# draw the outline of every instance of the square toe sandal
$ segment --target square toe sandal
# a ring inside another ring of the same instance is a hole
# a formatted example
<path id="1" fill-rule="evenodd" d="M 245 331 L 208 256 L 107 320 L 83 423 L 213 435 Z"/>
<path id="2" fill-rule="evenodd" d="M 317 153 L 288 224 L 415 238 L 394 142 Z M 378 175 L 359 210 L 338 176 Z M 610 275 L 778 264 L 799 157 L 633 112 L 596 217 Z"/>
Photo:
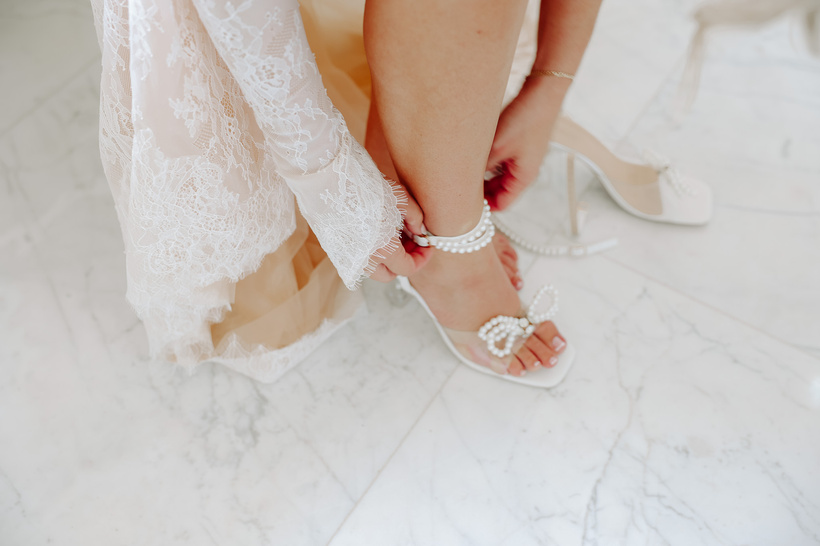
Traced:
<path id="1" fill-rule="evenodd" d="M 406 277 L 399 276 L 396 281 L 400 289 L 416 298 L 431 318 L 448 348 L 462 363 L 479 372 L 512 382 L 534 387 L 547 388 L 557 385 L 565 378 L 575 358 L 575 347 L 568 342 L 563 352 L 558 355 L 558 362 L 553 366 L 530 370 L 522 378 L 506 373 L 515 354 L 540 323 L 551 320 L 558 311 L 557 290 L 551 285 L 545 285 L 538 291 L 529 307 L 518 316 L 499 315 L 489 320 L 476 332 L 452 330 L 441 325 L 423 298 L 414 288 Z M 416 243 L 422 246 L 431 246 L 444 251 L 456 253 L 469 253 L 484 247 L 491 241 L 495 231 L 491 218 L 489 206 L 485 200 L 484 211 L 478 225 L 467 234 L 456 237 L 438 237 L 431 234 L 421 237 L 415 237 Z M 537 309 L 546 296 L 550 301 L 546 310 L 539 313 Z"/>
<path id="2" fill-rule="evenodd" d="M 647 164 L 630 163 L 616 156 L 588 131 L 565 116 L 561 116 L 556 122 L 551 138 L 551 147 L 567 153 L 569 162 L 577 159 L 591 168 L 611 198 L 623 209 L 633 215 L 651 221 L 685 225 L 703 225 L 709 222 L 713 213 L 713 198 L 711 188 L 702 181 L 681 173 L 669 165 L 668 161 L 659 155 L 648 150 L 643 151 Z"/>

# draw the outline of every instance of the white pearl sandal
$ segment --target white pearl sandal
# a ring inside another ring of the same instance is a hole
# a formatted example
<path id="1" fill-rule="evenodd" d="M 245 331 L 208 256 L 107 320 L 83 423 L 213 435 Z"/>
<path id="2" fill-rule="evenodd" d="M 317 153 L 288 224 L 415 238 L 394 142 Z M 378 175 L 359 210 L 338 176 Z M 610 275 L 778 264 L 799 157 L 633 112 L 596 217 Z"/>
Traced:
<path id="1" fill-rule="evenodd" d="M 575 348 L 568 343 L 563 352 L 558 355 L 558 362 L 552 367 L 543 367 L 527 371 L 526 375 L 519 377 L 508 374 L 507 371 L 514 355 L 539 324 L 553 318 L 558 309 L 557 290 L 551 285 L 545 285 L 539 290 L 526 311 L 515 317 L 500 315 L 489 320 L 476 332 L 460 331 L 447 328 L 440 324 L 421 295 L 414 289 L 407 278 L 399 276 L 397 280 L 400 289 L 415 297 L 433 320 L 446 345 L 460 361 L 474 370 L 520 384 L 544 388 L 554 387 L 564 379 L 575 358 Z M 435 247 L 440 250 L 455 253 L 470 253 L 486 246 L 492 239 L 495 229 L 491 220 L 489 205 L 485 202 L 482 218 L 477 226 L 467 234 L 456 237 L 437 237 L 431 234 L 415 238 L 418 245 Z M 546 311 L 538 313 L 536 309 L 546 295 L 551 301 Z"/>
<path id="2" fill-rule="evenodd" d="M 593 170 L 612 199 L 624 210 L 635 216 L 652 221 L 686 225 L 704 225 L 711 219 L 713 208 L 712 192 L 708 185 L 696 179 L 683 175 L 670 166 L 666 160 L 646 150 L 644 159 L 648 164 L 631 163 L 618 158 L 589 132 L 565 116 L 561 116 L 556 122 L 551 139 L 551 147 L 567 152 L 570 163 L 577 158 Z"/>
<path id="3" fill-rule="evenodd" d="M 566 154 L 567 202 L 569 206 L 569 234 L 572 239 L 578 240 L 586 212 L 576 196 L 575 169 L 576 159 L 585 164 L 594 172 L 609 195 L 621 208 L 635 216 L 652 221 L 686 225 L 702 225 L 708 223 L 713 213 L 713 202 L 711 189 L 705 183 L 681 174 L 660 156 L 648 150 L 644 151 L 646 164 L 630 163 L 617 157 L 586 130 L 565 116 L 560 116 L 556 122 L 549 146 Z M 506 223 L 504 213 L 493 215 L 493 222 L 497 229 L 517 245 L 532 253 L 548 256 L 567 256 L 580 257 L 608 250 L 618 244 L 617 239 L 612 237 L 592 243 L 556 244 L 539 244 L 525 237 Z M 487 172 L 484 179 L 490 179 L 495 173 Z"/>

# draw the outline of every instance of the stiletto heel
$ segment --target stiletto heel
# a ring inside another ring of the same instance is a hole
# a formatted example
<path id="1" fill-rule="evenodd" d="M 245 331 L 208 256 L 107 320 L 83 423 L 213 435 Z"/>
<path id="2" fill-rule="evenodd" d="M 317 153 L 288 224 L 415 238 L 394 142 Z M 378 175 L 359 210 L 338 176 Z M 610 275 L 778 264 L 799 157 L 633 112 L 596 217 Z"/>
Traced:
<path id="1" fill-rule="evenodd" d="M 566 166 L 567 174 L 567 186 L 570 226 L 570 231 L 573 236 L 577 237 L 579 234 L 579 220 L 578 216 L 579 212 L 576 194 L 575 175 L 574 171 L 575 159 L 575 154 L 571 152 L 567 154 Z"/>
<path id="2" fill-rule="evenodd" d="M 563 256 L 569 256 L 578 257 L 597 253 L 612 248 L 617 245 L 617 238 L 609 238 L 593 243 L 582 243 L 578 241 L 585 222 L 587 212 L 584 205 L 580 200 L 576 182 L 575 169 L 576 155 L 574 151 L 567 149 L 564 163 L 565 167 L 566 190 L 569 224 L 568 228 L 570 237 L 575 242 L 569 245 L 555 244 L 538 244 L 523 236 L 507 224 L 507 219 L 516 214 L 515 210 L 493 213 L 492 220 L 496 228 L 518 246 L 530 252 L 550 257 Z M 550 231 L 561 231 L 566 233 L 567 227 L 565 223 L 559 230 L 548 227 L 544 229 L 551 237 L 555 234 Z M 538 216 L 542 218 L 549 215 L 549 211 L 545 214 L 543 207 L 538 206 Z M 542 196 L 538 199 L 539 203 L 542 199 L 551 197 Z M 559 212 L 558 216 L 563 219 L 563 214 Z M 526 213 L 525 216 L 534 216 Z"/>

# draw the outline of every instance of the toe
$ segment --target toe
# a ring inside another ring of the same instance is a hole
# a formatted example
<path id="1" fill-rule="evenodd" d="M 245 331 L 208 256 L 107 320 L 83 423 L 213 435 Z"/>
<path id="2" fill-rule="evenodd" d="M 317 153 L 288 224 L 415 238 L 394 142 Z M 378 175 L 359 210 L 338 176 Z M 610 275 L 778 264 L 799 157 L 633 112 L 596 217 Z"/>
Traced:
<path id="1" fill-rule="evenodd" d="M 555 366 L 558 362 L 558 355 L 566 348 L 566 342 L 553 323 L 548 321 L 540 324 L 532 335 L 528 337 L 524 343 L 515 354 L 507 371 L 512 375 L 517 376 L 537 370 L 542 367 L 550 368 Z"/>
<path id="2" fill-rule="evenodd" d="M 512 258 L 513 260 L 518 261 L 518 256 L 517 251 L 511 246 L 513 245 L 508 245 L 508 246 L 505 252 L 509 254 Z"/>
<path id="3" fill-rule="evenodd" d="M 516 259 L 512 256 L 508 254 L 502 254 L 499 256 L 503 265 L 511 269 L 517 273 L 519 268 L 518 269 L 518 264 Z"/>
<path id="4" fill-rule="evenodd" d="M 503 256 L 507 256 L 514 261 L 517 262 L 518 256 L 516 251 L 508 239 L 502 234 L 497 232 L 494 238 L 494 242 L 498 253 Z"/>
<path id="5" fill-rule="evenodd" d="M 509 252 L 515 256 L 516 252 L 507 236 L 503 234 L 496 231 L 495 235 L 497 244 L 502 248 L 504 252 Z"/>
<path id="6" fill-rule="evenodd" d="M 530 348 L 526 342 L 516 353 L 516 357 L 527 371 L 533 371 L 539 368 L 543 365 L 539 355 Z"/>
<path id="7" fill-rule="evenodd" d="M 523 282 L 518 267 L 517 261 L 506 255 L 499 255 L 500 259 L 505 272 L 513 285 L 517 290 L 521 290 L 523 287 Z"/>
<path id="8" fill-rule="evenodd" d="M 534 336 L 536 337 L 546 345 L 552 349 L 552 351 L 558 354 L 562 353 L 566 348 L 567 344 L 565 339 L 555 326 L 553 322 L 547 321 L 548 322 L 541 323 L 534 332 Z"/>
<path id="9" fill-rule="evenodd" d="M 525 341 L 525 348 L 529 350 L 536 358 L 541 365 L 548 368 L 555 366 L 558 361 L 558 356 L 554 349 L 550 346 L 543 342 L 543 340 L 536 335 L 532 335 Z"/>
<path id="10" fill-rule="evenodd" d="M 502 259 L 502 265 L 510 280 L 514 280 L 518 275 L 518 271 L 514 264 L 509 263 L 509 262 Z"/>
<path id="11" fill-rule="evenodd" d="M 526 369 L 522 362 L 517 356 L 518 355 L 513 355 L 509 366 L 506 371 L 511 375 L 518 377 L 522 376 L 526 373 Z"/>

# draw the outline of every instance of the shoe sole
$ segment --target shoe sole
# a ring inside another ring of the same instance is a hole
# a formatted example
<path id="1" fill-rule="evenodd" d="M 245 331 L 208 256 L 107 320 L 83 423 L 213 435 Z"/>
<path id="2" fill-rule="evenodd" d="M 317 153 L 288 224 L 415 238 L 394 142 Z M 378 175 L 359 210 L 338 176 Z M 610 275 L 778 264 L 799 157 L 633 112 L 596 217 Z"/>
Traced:
<path id="1" fill-rule="evenodd" d="M 558 357 L 558 363 L 552 367 L 543 367 L 534 371 L 528 371 L 524 377 L 518 377 L 507 374 L 505 375 L 499 374 L 483 366 L 477 364 L 467 359 L 457 350 L 421 295 L 414 289 L 407 278 L 399 276 L 397 280 L 399 287 L 407 293 L 415 297 L 432 320 L 442 339 L 453 354 L 459 361 L 475 371 L 497 378 L 532 387 L 543 388 L 551 388 L 561 383 L 566 376 L 575 359 L 576 352 L 574 346 L 568 342 L 566 348 Z"/>

